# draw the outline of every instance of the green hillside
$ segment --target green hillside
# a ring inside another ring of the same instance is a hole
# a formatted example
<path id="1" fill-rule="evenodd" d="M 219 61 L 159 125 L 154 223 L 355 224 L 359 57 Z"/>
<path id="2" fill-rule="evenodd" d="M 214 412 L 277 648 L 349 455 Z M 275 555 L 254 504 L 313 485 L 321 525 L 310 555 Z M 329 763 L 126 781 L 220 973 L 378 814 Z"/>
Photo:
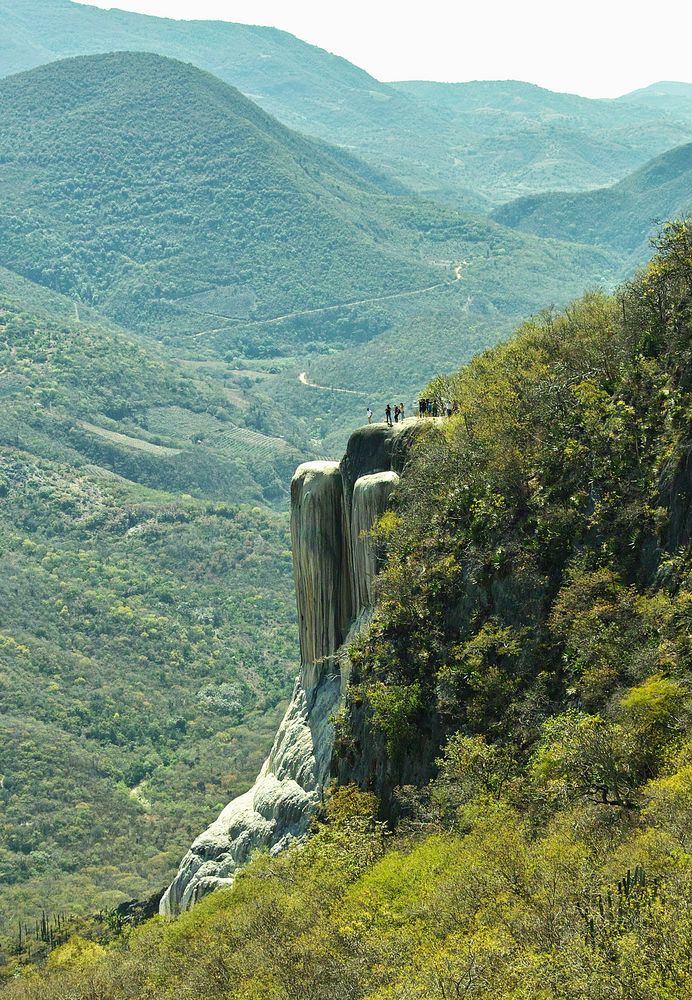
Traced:
<path id="1" fill-rule="evenodd" d="M 382 83 L 350 63 L 279 30 L 221 22 L 171 20 L 85 6 L 65 0 L 0 0 L 0 26 L 4 43 L 0 52 L 0 75 L 7 75 L 64 57 L 122 50 L 145 50 L 193 63 L 236 87 L 289 127 L 344 147 L 421 193 L 440 197 L 471 210 L 552 188 L 581 189 L 612 183 L 666 149 L 692 139 L 692 102 L 682 90 L 669 100 L 655 101 L 647 94 L 620 101 L 594 101 L 557 94 L 516 82 L 451 85 Z"/>
<path id="2" fill-rule="evenodd" d="M 525 324 L 513 338 L 427 390 L 459 401 L 459 416 L 420 435 L 395 496 L 395 509 L 381 518 L 378 534 L 385 563 L 372 624 L 351 649 L 354 668 L 346 709 L 338 718 L 336 763 L 341 779 L 308 843 L 274 858 L 259 855 L 229 890 L 219 890 L 172 924 L 158 918 L 119 937 L 93 926 L 54 952 L 44 975 L 17 976 L 5 989 L 7 1000 L 113 1000 L 239 997 L 255 1000 L 451 1000 L 687 1000 L 692 990 L 690 691 L 690 352 L 692 324 L 692 235 L 687 224 L 668 225 L 647 271 L 612 297 L 596 293 Z"/>
<path id="3" fill-rule="evenodd" d="M 259 509 L 206 502 L 147 490 L 93 466 L 82 469 L 38 459 L 18 449 L 0 448 L 0 807 L 0 943 L 10 948 L 18 919 L 33 924 L 43 911 L 87 914 L 157 890 L 172 876 L 182 851 L 227 800 L 247 788 L 268 749 L 295 671 L 294 607 L 286 517 Z"/>
<path id="4" fill-rule="evenodd" d="M 87 308 L 79 321 L 74 317 L 75 303 L 44 290 L 8 272 L 0 271 L 0 444 L 21 449 L 39 457 L 58 459 L 76 467 L 95 465 L 133 481 L 156 488 L 177 490 L 215 499 L 249 502 L 262 499 L 284 506 L 287 482 L 298 459 L 310 447 L 299 424 L 286 420 L 276 429 L 263 416 L 268 404 L 261 392 L 187 368 L 152 353 L 132 334 L 105 323 Z"/>
<path id="5" fill-rule="evenodd" d="M 228 86 L 192 67 L 146 54 L 117 54 L 58 63 L 0 82 L 0 177 L 4 193 L 0 219 L 1 263 L 37 282 L 76 297 L 132 328 L 158 333 L 171 326 L 189 340 L 221 318 L 256 320 L 331 303 L 407 290 L 445 280 L 445 272 L 416 257 L 412 238 L 379 210 L 377 188 L 320 147 L 289 132 Z"/>
<path id="6" fill-rule="evenodd" d="M 89 913 L 156 890 L 172 876 L 182 850 L 219 809 L 252 780 L 269 746 L 295 671 L 294 603 L 287 516 L 250 503 L 269 500 L 284 508 L 288 476 L 309 448 L 296 424 L 298 448 L 285 439 L 292 422 L 260 430 L 266 403 L 259 395 L 152 353 L 136 336 L 101 320 L 87 307 L 75 318 L 75 302 L 0 270 L 0 882 L 0 951 L 11 945 L 17 919 L 32 922 L 42 912 Z"/>
<path id="7" fill-rule="evenodd" d="M 495 210 L 494 218 L 503 224 L 542 236 L 556 236 L 593 246 L 600 246 L 644 258 L 648 239 L 663 218 L 684 217 L 692 211 L 692 143 L 667 152 L 651 161 L 635 173 L 611 187 L 588 192 L 566 194 L 552 193 L 520 199 Z"/>

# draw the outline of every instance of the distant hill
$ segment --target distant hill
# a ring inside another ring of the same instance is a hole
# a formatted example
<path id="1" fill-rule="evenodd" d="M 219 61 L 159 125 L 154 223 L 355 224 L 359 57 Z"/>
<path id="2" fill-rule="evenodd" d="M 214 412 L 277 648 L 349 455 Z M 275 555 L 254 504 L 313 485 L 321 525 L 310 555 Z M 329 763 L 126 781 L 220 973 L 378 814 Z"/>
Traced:
<path id="1" fill-rule="evenodd" d="M 605 185 L 623 177 L 658 153 L 692 139 L 692 102 L 682 89 L 669 99 L 652 100 L 650 95 L 617 101 L 594 101 L 550 92 L 517 81 L 460 84 L 382 83 L 349 62 L 276 29 L 210 21 L 176 21 L 81 5 L 65 0 L 0 0 L 0 75 L 7 75 L 63 57 L 126 49 L 149 51 L 191 62 L 230 83 L 288 126 L 346 148 L 420 193 L 434 195 L 471 210 L 553 188 L 580 189 Z"/>
<path id="2" fill-rule="evenodd" d="M 498 208 L 493 216 L 502 224 L 545 237 L 558 237 L 585 244 L 605 247 L 636 254 L 643 260 L 646 255 L 648 238 L 656 229 L 658 223 L 667 218 L 684 217 L 692 212 L 692 142 L 670 151 L 652 160 L 635 173 L 613 186 L 593 191 L 567 194 L 551 193 L 521 199 Z"/>
<path id="3" fill-rule="evenodd" d="M 287 480 L 299 459 L 309 451 L 309 444 L 298 423 L 285 419 L 279 429 L 265 426 L 260 415 L 268 404 L 259 391 L 210 378 L 203 369 L 177 364 L 130 333 L 102 320 L 97 314 L 0 268 L 0 447 L 16 448 L 40 460 L 58 460 L 79 471 L 155 488 L 194 494 L 203 498 L 249 502 L 265 501 L 284 506 Z"/>
<path id="4" fill-rule="evenodd" d="M 616 100 L 595 100 L 569 94 L 556 93 L 521 81 L 479 81 L 456 84 L 417 82 L 394 84 L 400 92 L 436 107 L 448 118 L 448 127 L 457 160 L 457 183 L 475 190 L 497 204 L 522 195 L 549 190 L 582 190 L 615 182 L 653 156 L 692 138 L 692 86 L 671 87 L 655 101 L 644 91 Z"/>

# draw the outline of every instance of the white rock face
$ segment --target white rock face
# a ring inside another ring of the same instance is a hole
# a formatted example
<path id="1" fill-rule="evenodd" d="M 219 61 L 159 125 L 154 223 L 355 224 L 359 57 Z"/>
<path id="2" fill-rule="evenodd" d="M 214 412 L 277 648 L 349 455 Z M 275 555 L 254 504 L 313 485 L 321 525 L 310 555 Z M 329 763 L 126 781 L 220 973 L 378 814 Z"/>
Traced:
<path id="1" fill-rule="evenodd" d="M 299 620 L 299 628 L 303 684 L 310 690 L 318 682 L 320 666 L 325 659 L 333 655 L 343 642 L 353 618 L 352 605 L 351 563 L 347 545 L 342 480 L 339 463 L 313 462 L 301 465 L 294 475 L 291 486 L 291 531 L 295 586 Z"/>
<path id="2" fill-rule="evenodd" d="M 276 853 L 305 836 L 329 778 L 334 736 L 332 718 L 339 706 L 350 671 L 347 648 L 369 616 L 377 564 L 369 534 L 376 519 L 385 511 L 399 476 L 387 469 L 349 480 L 336 462 L 313 462 L 299 466 L 291 485 L 291 529 L 302 664 L 290 704 L 276 736 L 272 750 L 252 788 L 229 804 L 211 826 L 193 844 L 161 901 L 160 913 L 172 918 L 218 887 L 231 885 L 237 872 L 258 848 Z M 354 462 L 347 471 L 352 477 Z"/>
<path id="3" fill-rule="evenodd" d="M 374 583 L 378 568 L 376 551 L 370 534 L 375 523 L 388 508 L 392 491 L 400 479 L 396 472 L 390 471 L 363 476 L 356 481 L 353 492 L 350 529 L 352 556 L 352 569 L 355 611 L 359 614 L 374 603 Z"/>

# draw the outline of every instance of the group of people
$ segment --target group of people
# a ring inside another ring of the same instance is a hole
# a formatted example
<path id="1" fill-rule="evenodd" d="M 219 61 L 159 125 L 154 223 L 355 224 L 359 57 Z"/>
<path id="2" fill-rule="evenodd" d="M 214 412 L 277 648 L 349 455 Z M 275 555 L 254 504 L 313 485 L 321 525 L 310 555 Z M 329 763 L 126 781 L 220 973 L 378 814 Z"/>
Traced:
<path id="1" fill-rule="evenodd" d="M 388 426 L 393 426 L 393 423 L 403 422 L 405 418 L 405 406 L 403 402 L 395 405 L 393 411 L 391 404 L 387 403 L 385 410 L 385 421 Z M 367 413 L 368 424 L 371 424 L 373 420 L 373 410 L 368 406 Z"/>
<path id="2" fill-rule="evenodd" d="M 460 410 L 458 401 L 438 401 L 437 399 L 419 398 L 419 415 L 421 418 L 426 417 L 436 417 L 443 415 L 449 418 Z"/>
<path id="3" fill-rule="evenodd" d="M 419 403 L 419 418 L 430 417 L 436 417 L 443 415 L 450 417 L 459 410 L 459 402 L 441 401 L 434 399 L 420 398 Z M 405 406 L 403 402 L 395 405 L 393 409 L 390 403 L 385 406 L 385 423 L 389 426 L 403 422 L 405 418 Z M 374 415 L 371 407 L 367 407 L 367 414 L 368 424 L 372 424 Z"/>

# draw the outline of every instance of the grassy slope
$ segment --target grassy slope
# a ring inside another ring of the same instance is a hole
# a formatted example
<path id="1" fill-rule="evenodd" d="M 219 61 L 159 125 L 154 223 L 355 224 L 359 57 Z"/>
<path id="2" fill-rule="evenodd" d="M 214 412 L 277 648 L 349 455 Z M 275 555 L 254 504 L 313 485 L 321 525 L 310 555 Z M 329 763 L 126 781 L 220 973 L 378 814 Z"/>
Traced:
<path id="1" fill-rule="evenodd" d="M 419 192 L 440 195 L 469 209 L 560 186 L 577 189 L 610 183 L 643 163 L 646 159 L 691 137 L 690 103 L 685 94 L 678 95 L 674 115 L 670 103 L 633 98 L 628 108 L 615 101 L 589 101 L 551 93 L 519 83 L 463 85 L 464 89 L 439 85 L 385 85 L 351 64 L 275 29 L 214 22 L 181 22 L 79 5 L 65 0 L 1 0 L 0 13 L 4 42 L 0 60 L 0 74 L 5 75 L 67 56 L 117 50 L 146 50 L 195 63 L 241 90 L 290 127 L 346 147 L 379 168 L 384 168 Z M 459 106 L 459 95 L 473 96 L 471 111 Z M 527 92 L 539 99 L 527 102 Z M 503 148 L 498 167 L 498 144 Z"/>
<path id="2" fill-rule="evenodd" d="M 554 193 L 520 199 L 496 210 L 494 217 L 503 224 L 542 236 L 561 236 L 580 243 L 606 247 L 644 257 L 647 240 L 661 219 L 686 216 L 692 209 L 692 144 L 686 144 L 656 157 L 630 176 L 610 187 L 588 192 L 566 194 Z"/>

